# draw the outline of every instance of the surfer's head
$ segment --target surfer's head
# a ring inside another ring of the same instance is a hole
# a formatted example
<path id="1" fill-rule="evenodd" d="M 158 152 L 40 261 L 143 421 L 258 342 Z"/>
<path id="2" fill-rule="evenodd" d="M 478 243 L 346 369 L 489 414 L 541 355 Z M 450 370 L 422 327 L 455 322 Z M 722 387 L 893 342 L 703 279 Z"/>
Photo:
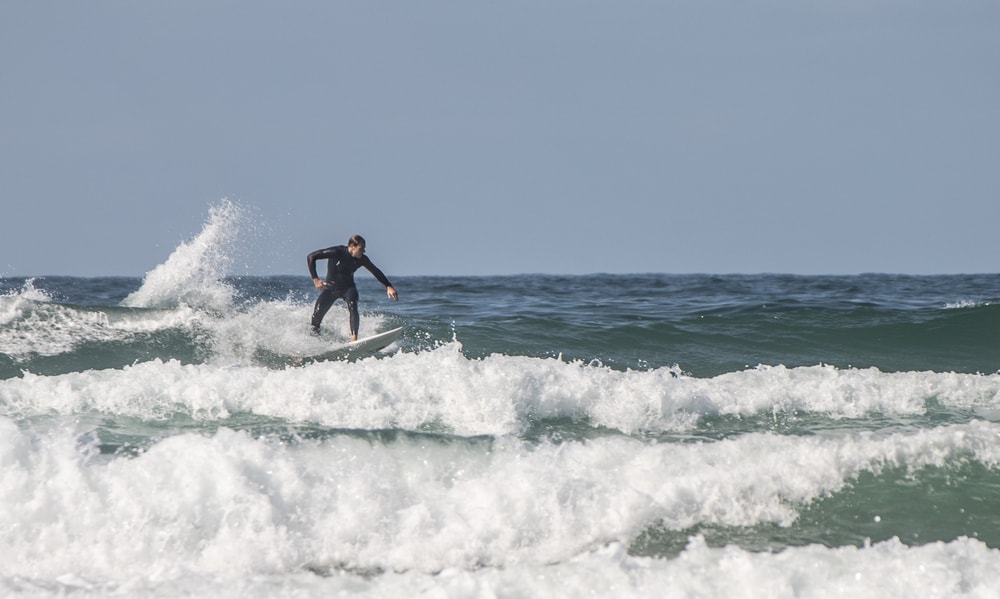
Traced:
<path id="1" fill-rule="evenodd" d="M 347 247 L 350 254 L 355 258 L 360 258 L 365 252 L 365 248 L 366 244 L 365 240 L 362 236 L 355 234 L 349 239 Z"/>

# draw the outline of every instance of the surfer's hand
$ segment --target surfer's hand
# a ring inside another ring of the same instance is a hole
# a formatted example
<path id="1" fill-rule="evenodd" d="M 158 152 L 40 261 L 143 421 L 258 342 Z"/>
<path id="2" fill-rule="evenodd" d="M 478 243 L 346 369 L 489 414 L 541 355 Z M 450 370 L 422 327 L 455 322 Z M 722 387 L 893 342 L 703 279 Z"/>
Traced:
<path id="1" fill-rule="evenodd" d="M 388 285 L 387 290 L 387 296 L 394 301 L 398 301 L 398 295 L 394 287 Z"/>
<path id="2" fill-rule="evenodd" d="M 318 278 L 314 278 L 313 281 L 314 285 L 317 290 L 322 290 L 325 285 L 325 283 L 322 279 Z"/>

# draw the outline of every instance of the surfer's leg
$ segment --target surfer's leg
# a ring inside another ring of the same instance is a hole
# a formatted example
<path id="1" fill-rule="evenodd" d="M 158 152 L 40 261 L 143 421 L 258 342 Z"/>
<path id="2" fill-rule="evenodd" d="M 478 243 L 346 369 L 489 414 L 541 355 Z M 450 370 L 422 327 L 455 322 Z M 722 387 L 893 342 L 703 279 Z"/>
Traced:
<path id="1" fill-rule="evenodd" d="M 343 296 L 349 311 L 349 318 L 352 341 L 357 339 L 360 319 L 358 309 L 358 300 L 359 296 L 356 287 L 352 287 L 347 290 Z"/>
<path id="2" fill-rule="evenodd" d="M 311 325 L 314 332 L 319 332 L 321 322 L 332 305 L 337 298 L 337 295 L 332 288 L 324 288 L 321 292 L 315 303 L 311 321 Z"/>

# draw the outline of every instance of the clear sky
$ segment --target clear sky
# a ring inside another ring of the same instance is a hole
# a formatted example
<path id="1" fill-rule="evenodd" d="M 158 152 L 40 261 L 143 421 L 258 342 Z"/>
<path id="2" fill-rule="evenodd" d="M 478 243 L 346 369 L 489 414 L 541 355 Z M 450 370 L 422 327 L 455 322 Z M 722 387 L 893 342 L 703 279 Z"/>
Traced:
<path id="1" fill-rule="evenodd" d="M 1000 254 L 1000 3 L 993 0 L 727 0 L 277 1 L 66 2 L 6 0 L 0 11 L 0 276 L 69 275 L 142 275 L 199 232 L 211 206 L 226 197 L 252 208 L 254 224 L 245 269 L 262 274 L 305 274 L 305 254 L 362 233 L 374 261 L 389 275 L 641 272 L 931 273 L 996 272 Z"/>

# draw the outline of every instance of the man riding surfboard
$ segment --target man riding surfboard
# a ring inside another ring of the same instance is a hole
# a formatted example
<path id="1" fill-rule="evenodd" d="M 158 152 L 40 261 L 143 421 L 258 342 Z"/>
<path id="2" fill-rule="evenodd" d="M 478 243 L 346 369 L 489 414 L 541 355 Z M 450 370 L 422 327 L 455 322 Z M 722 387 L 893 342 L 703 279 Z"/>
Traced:
<path id="1" fill-rule="evenodd" d="M 358 293 L 354 279 L 354 273 L 363 266 L 373 274 L 378 281 L 385 285 L 388 297 L 394 301 L 398 301 L 397 292 L 383 272 L 374 265 L 365 253 L 366 242 L 360 235 L 353 235 L 346 246 L 340 245 L 318 250 L 309 254 L 307 258 L 308 269 L 315 287 L 321 292 L 315 304 L 311 320 L 312 331 L 319 332 L 321 322 L 332 305 L 338 299 L 343 299 L 348 307 L 351 341 L 357 341 L 359 328 Z M 327 259 L 327 274 L 325 280 L 318 278 L 316 267 L 316 261 Z"/>

